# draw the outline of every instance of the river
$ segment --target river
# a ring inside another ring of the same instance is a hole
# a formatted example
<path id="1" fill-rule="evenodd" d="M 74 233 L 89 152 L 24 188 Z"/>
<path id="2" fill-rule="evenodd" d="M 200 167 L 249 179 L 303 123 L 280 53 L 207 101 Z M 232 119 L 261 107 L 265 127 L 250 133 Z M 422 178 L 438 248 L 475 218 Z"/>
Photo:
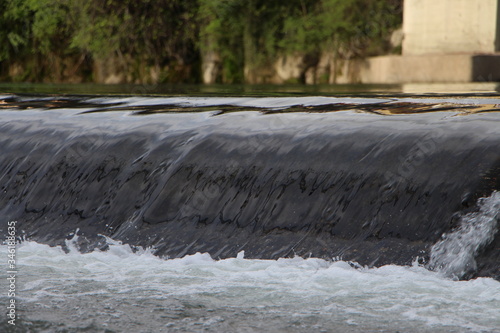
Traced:
<path id="1" fill-rule="evenodd" d="M 323 87 L 221 86 L 90 86 L 4 85 L 0 85 L 0 189 L 0 231 L 5 241 L 0 250 L 4 263 L 0 301 L 8 309 L 0 320 L 1 332 L 496 332 L 500 327 L 500 237 L 498 232 L 500 215 L 500 104 L 495 85 L 446 86 L 441 94 L 422 94 L 424 86 Z M 12 322 L 8 306 L 13 303 L 15 316 Z"/>

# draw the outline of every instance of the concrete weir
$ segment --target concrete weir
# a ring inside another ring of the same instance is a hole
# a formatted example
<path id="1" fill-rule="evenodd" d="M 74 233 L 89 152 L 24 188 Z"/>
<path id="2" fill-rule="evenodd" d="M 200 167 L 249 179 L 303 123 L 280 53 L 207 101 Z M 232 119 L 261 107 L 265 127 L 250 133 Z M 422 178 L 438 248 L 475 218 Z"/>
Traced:
<path id="1" fill-rule="evenodd" d="M 191 98 L 20 97 L 2 96 L 0 124 L 0 233 L 5 234 L 8 221 L 17 220 L 18 237 L 60 246 L 78 230 L 80 250 L 106 249 L 106 236 L 136 246 L 152 247 L 158 256 L 177 257 L 205 251 L 215 258 L 233 257 L 244 249 L 246 258 L 277 258 L 297 255 L 350 260 L 363 265 L 410 264 L 418 258 L 426 263 L 431 247 L 445 234 L 466 223 L 462 216 L 479 211 L 478 200 L 500 190 L 500 116 L 496 99 L 416 98 Z M 500 278 L 499 233 L 473 251 L 475 267 L 464 277 L 485 276 Z M 489 213 L 490 230 L 497 231 L 496 217 Z"/>

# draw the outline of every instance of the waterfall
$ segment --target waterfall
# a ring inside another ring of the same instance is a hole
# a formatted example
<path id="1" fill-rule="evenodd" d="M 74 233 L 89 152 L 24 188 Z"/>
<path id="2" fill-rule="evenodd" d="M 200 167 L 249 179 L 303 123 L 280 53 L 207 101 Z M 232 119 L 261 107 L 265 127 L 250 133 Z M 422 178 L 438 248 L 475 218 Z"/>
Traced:
<path id="1" fill-rule="evenodd" d="M 430 257 L 430 268 L 439 271 L 452 278 L 459 279 L 463 278 L 476 271 L 477 267 L 475 258 L 483 248 L 492 242 L 498 230 L 498 221 L 500 218 L 500 192 L 494 191 L 490 197 L 479 199 L 478 205 L 480 210 L 465 215 L 461 218 L 459 227 L 451 232 L 446 234 L 432 247 Z"/>

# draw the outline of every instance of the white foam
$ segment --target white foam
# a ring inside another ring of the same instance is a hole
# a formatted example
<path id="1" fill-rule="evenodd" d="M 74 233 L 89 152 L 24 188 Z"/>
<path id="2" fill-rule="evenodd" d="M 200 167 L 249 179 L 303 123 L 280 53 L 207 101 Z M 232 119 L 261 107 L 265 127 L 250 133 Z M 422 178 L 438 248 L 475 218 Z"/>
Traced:
<path id="1" fill-rule="evenodd" d="M 479 211 L 468 214 L 462 217 L 458 228 L 451 233 L 443 235 L 443 238 L 432 247 L 430 259 L 430 267 L 445 274 L 450 277 L 459 279 L 475 271 L 477 267 L 475 259 L 480 250 L 492 242 L 498 230 L 498 221 L 500 218 L 500 192 L 493 192 L 491 196 L 487 198 L 483 198 L 479 200 Z"/>
<path id="2" fill-rule="evenodd" d="M 80 254 L 69 242 L 70 253 L 66 253 L 59 247 L 53 248 L 33 242 L 25 242 L 18 247 L 19 293 L 19 306 L 30 320 L 46 320 L 68 327 L 86 327 L 91 316 L 95 325 L 115 330 L 147 329 L 151 331 L 172 330 L 197 330 L 201 325 L 212 332 L 251 327 L 255 330 L 272 330 L 303 331 L 314 330 L 314 324 L 327 330 L 341 330 L 354 327 L 358 330 L 393 328 L 397 327 L 407 331 L 417 331 L 424 327 L 428 330 L 492 331 L 499 326 L 498 309 L 500 305 L 500 282 L 485 278 L 468 281 L 453 281 L 417 265 L 406 267 L 389 265 L 378 268 L 355 268 L 347 262 L 298 257 L 275 260 L 260 260 L 244 259 L 243 252 L 230 259 L 214 260 L 207 254 L 198 253 L 177 259 L 165 260 L 155 256 L 148 250 L 133 251 L 129 246 L 110 240 L 109 251 Z M 6 256 L 6 246 L 0 246 L 0 255 Z M 291 319 L 297 326 L 289 327 Z M 265 322 L 266 326 L 261 327 L 256 324 Z"/>

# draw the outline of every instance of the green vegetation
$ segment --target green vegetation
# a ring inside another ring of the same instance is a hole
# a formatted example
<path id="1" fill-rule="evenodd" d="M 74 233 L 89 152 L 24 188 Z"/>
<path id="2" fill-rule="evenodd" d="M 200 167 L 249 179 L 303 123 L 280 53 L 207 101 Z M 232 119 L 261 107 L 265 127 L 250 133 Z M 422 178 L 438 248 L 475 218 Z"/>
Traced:
<path id="1" fill-rule="evenodd" d="M 214 55 L 218 66 L 217 82 L 243 82 L 253 75 L 259 75 L 259 70 L 270 68 L 280 56 L 300 55 L 310 63 L 317 63 L 321 54 L 329 53 L 340 59 L 348 59 L 389 52 L 388 40 L 391 32 L 401 25 L 402 0 L 147 0 L 140 1 L 120 0 L 0 0 L 0 77 L 5 80 L 50 81 L 103 81 L 103 77 L 112 74 L 123 75 L 116 80 L 123 82 L 200 82 L 202 63 L 208 54 Z"/>

